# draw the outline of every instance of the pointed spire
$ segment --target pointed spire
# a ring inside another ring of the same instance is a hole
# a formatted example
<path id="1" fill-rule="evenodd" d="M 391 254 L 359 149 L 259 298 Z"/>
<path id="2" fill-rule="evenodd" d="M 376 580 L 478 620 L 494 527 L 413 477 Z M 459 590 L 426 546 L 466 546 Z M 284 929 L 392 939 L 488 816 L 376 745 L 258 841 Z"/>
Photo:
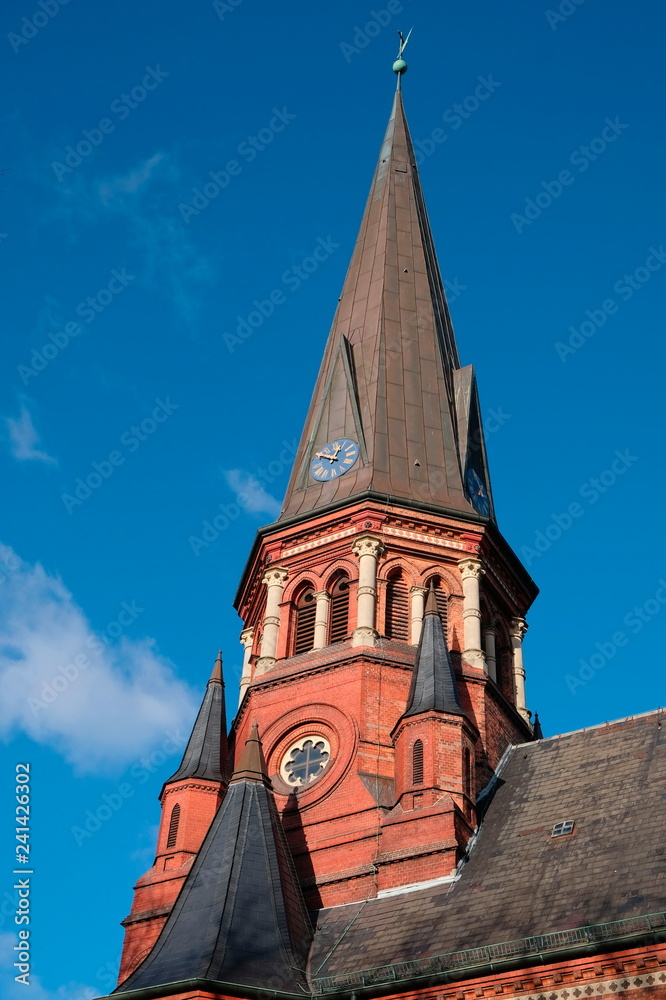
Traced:
<path id="1" fill-rule="evenodd" d="M 209 681 L 209 683 L 217 681 L 223 684 L 223 668 L 222 651 L 219 650 Z"/>
<path id="2" fill-rule="evenodd" d="M 268 787 L 272 787 L 267 771 L 257 723 L 253 722 L 251 731 L 232 777 L 231 783 L 236 783 L 240 781 L 249 781 L 262 783 Z"/>
<path id="3" fill-rule="evenodd" d="M 417 715 L 431 711 L 460 715 L 464 714 L 459 698 L 457 683 L 445 637 L 441 619 L 437 607 L 435 590 L 431 583 L 426 603 L 425 611 L 409 697 L 406 710 L 403 717 Z"/>
<path id="4" fill-rule="evenodd" d="M 303 515 L 323 506 L 345 504 L 361 497 L 389 497 L 410 505 L 429 504 L 477 519 L 478 505 L 490 491 L 484 452 L 478 433 L 470 433 L 466 424 L 477 416 L 478 406 L 471 369 L 460 369 L 460 362 L 402 101 L 398 89 L 358 237 L 335 316 L 284 503 L 282 518 Z M 475 452 L 474 470 L 480 481 L 468 485 L 469 453 Z M 349 438 L 357 447 L 340 444 Z"/>
<path id="5" fill-rule="evenodd" d="M 188 778 L 195 778 L 223 782 L 227 781 L 228 753 L 222 659 L 222 654 L 219 650 L 202 703 L 180 765 L 176 772 L 167 781 L 165 785 Z"/>
<path id="6" fill-rule="evenodd" d="M 228 790 L 160 936 L 148 956 L 114 993 L 149 990 L 157 997 L 158 988 L 183 983 L 183 992 L 189 992 L 191 982 L 197 980 L 197 988 L 217 994 L 216 982 L 265 990 L 267 983 L 272 991 L 296 994 L 309 993 L 304 970 L 312 937 L 312 929 L 266 772 L 258 730 L 255 723 Z"/>
<path id="7" fill-rule="evenodd" d="M 535 713 L 533 727 L 533 737 L 535 741 L 543 739 L 543 733 L 542 728 L 540 722 L 538 713 Z"/>

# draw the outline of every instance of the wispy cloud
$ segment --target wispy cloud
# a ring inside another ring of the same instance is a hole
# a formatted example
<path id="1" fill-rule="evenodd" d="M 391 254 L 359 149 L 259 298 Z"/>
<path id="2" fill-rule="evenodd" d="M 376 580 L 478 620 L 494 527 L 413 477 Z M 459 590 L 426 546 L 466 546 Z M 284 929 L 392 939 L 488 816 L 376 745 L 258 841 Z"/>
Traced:
<path id="1" fill-rule="evenodd" d="M 38 447 L 40 438 L 27 407 L 23 404 L 19 418 L 4 418 L 9 437 L 11 455 L 19 461 L 37 461 L 47 464 L 56 464 L 56 459 Z"/>
<path id="2" fill-rule="evenodd" d="M 280 513 L 281 503 L 263 487 L 255 475 L 244 470 L 239 469 L 223 470 L 224 477 L 228 485 L 234 492 L 240 506 L 251 513 L 266 513 L 274 518 Z"/>
<path id="3" fill-rule="evenodd" d="M 48 573 L 40 564 L 32 565 L 21 560 L 8 546 L 0 544 L 0 577 L 3 599 L 0 605 L 0 735 L 6 739 L 17 731 L 58 751 L 80 772 L 103 772 L 128 765 L 173 732 L 186 737 L 196 709 L 196 699 L 187 686 L 176 678 L 171 664 L 157 653 L 152 639 L 131 639 L 125 636 L 114 642 L 94 632 L 84 613 L 59 577 Z M 124 602 L 128 611 L 134 605 Z"/>
<path id="4" fill-rule="evenodd" d="M 210 258 L 198 251 L 186 233 L 183 223 L 174 211 L 175 200 L 173 184 L 180 179 L 180 169 L 168 153 L 158 151 L 125 171 L 111 176 L 91 180 L 81 172 L 73 174 L 67 183 L 57 186 L 55 192 L 60 201 L 49 217 L 68 224 L 70 234 L 77 232 L 79 222 L 86 222 L 98 226 L 106 221 L 120 220 L 128 230 L 127 246 L 134 248 L 141 261 L 137 268 L 137 279 L 143 285 L 167 295 L 184 321 L 191 323 L 197 319 L 202 307 L 202 291 L 213 284 L 214 271 Z"/>
<path id="5" fill-rule="evenodd" d="M 3 1000 L 23 1000 L 28 995 L 31 1000 L 89 1000 L 100 995 L 100 989 L 75 982 L 71 982 L 58 988 L 54 991 L 48 990 L 43 987 L 38 976 L 31 973 L 27 993 L 25 984 L 14 981 L 17 970 L 13 967 L 17 957 L 14 948 L 18 940 L 17 933 L 3 932 L 0 935 L 0 969 L 4 973 Z"/>

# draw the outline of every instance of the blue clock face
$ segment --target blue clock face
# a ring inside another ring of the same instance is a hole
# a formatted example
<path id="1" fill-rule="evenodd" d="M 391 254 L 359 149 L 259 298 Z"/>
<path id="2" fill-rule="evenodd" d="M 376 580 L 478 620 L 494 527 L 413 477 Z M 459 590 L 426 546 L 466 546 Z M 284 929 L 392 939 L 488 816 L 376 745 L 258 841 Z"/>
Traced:
<path id="1" fill-rule="evenodd" d="M 470 497 L 473 506 L 476 511 L 483 516 L 490 517 L 490 501 L 484 483 L 473 468 L 469 468 L 466 477 L 466 484 Z"/>
<path id="2" fill-rule="evenodd" d="M 351 469 L 358 459 L 360 450 L 358 445 L 353 439 L 336 439 L 324 445 L 315 452 L 310 464 L 310 474 L 316 481 L 327 481 L 337 478 Z"/>

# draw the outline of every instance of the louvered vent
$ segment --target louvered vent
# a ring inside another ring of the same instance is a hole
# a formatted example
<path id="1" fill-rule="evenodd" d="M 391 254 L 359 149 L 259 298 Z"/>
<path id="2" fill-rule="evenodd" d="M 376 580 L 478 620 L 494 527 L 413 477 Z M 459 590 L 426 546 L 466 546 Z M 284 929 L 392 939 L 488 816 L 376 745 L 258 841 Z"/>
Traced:
<path id="1" fill-rule="evenodd" d="M 294 654 L 310 651 L 313 647 L 314 641 L 316 606 L 313 589 L 309 588 L 301 596 L 297 604 L 296 625 L 294 645 Z"/>
<path id="2" fill-rule="evenodd" d="M 413 745 L 413 784 L 418 785 L 423 784 L 424 774 L 423 749 L 423 742 L 418 738 Z"/>
<path id="3" fill-rule="evenodd" d="M 349 612 L 349 580 L 344 576 L 337 579 L 332 589 L 330 607 L 330 628 L 329 643 L 341 642 L 347 637 Z"/>
<path id="4" fill-rule="evenodd" d="M 407 586 L 401 575 L 397 575 L 390 578 L 387 585 L 385 634 L 389 639 L 409 640 L 409 625 L 410 621 L 409 606 L 409 595 Z"/>
<path id="5" fill-rule="evenodd" d="M 176 846 L 180 815 L 180 804 L 175 804 L 172 810 L 170 820 L 166 848 L 170 849 Z"/>

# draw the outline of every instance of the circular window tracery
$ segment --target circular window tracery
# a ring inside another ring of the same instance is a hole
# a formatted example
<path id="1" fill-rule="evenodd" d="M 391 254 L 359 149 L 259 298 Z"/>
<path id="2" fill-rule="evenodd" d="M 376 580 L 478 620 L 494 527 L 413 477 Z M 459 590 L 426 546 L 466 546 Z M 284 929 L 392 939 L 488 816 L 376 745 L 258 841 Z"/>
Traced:
<path id="1" fill-rule="evenodd" d="M 328 767 L 331 757 L 331 749 L 328 740 L 318 734 L 309 734 L 301 737 L 297 742 L 292 744 L 284 756 L 280 768 L 280 775 L 289 786 L 296 788 L 308 786 L 318 779 Z"/>

